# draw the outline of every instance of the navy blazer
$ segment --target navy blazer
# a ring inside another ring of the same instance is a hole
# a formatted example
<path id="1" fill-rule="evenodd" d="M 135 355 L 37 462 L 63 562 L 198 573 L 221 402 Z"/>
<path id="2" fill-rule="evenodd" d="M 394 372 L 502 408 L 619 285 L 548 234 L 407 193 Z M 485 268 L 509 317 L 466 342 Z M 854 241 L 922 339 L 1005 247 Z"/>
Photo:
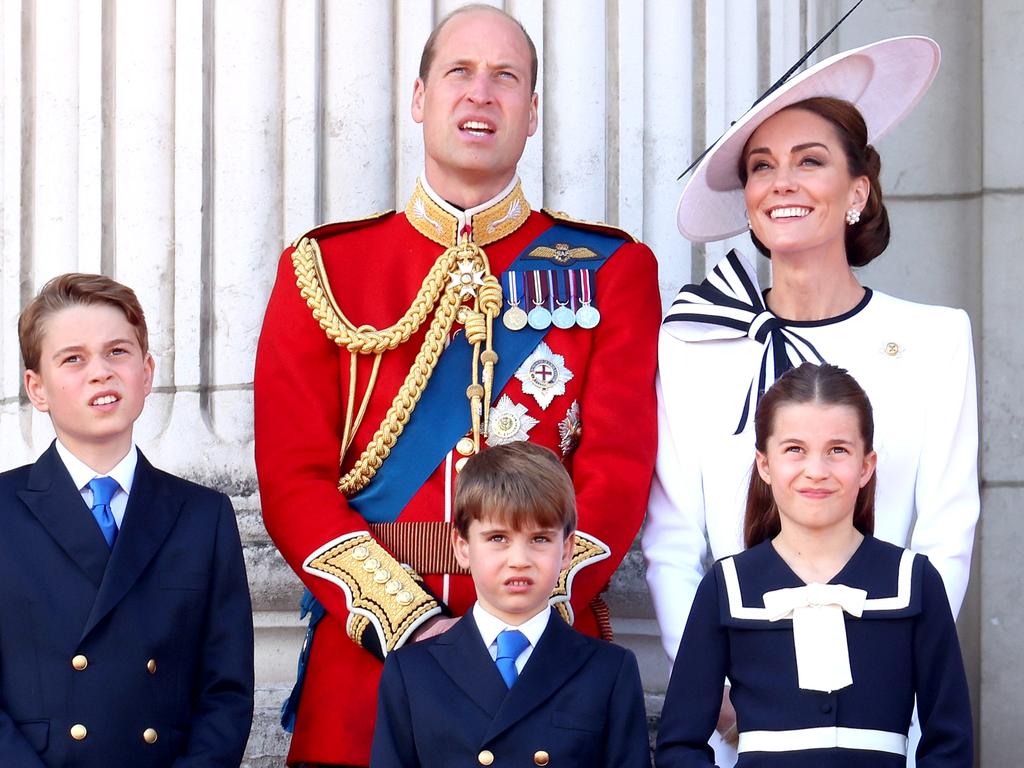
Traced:
<path id="1" fill-rule="evenodd" d="M 507 689 L 470 614 L 443 634 L 388 654 L 381 679 L 377 720 L 370 762 L 372 768 L 449 768 L 456 765 L 531 766 L 538 765 L 622 768 L 650 768 L 650 758 L 643 695 L 636 659 L 629 650 L 582 635 L 553 614 L 514 687 Z"/>
<path id="2" fill-rule="evenodd" d="M 36 463 L 0 474 L 0 764 L 6 768 L 54 768 L 73 765 L 85 768 L 191 768 L 240 765 L 253 713 L 253 637 L 251 607 L 236 521 L 228 497 L 153 468 L 140 452 L 121 532 L 111 552 L 53 444 Z"/>

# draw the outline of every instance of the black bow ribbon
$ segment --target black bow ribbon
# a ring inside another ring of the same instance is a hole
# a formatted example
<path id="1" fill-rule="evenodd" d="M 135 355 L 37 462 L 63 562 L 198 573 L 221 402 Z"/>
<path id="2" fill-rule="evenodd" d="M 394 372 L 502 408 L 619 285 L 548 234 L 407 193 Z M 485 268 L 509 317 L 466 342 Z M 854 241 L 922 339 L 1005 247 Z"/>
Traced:
<path id="1" fill-rule="evenodd" d="M 731 250 L 702 283 L 682 287 L 664 321 L 664 325 L 671 325 L 671 334 L 683 340 L 694 342 L 748 337 L 764 346 L 758 373 L 753 378 L 734 435 L 743 432 L 749 418 L 766 390 L 788 370 L 808 361 L 820 364 L 826 362 L 810 341 L 798 334 L 767 308 L 759 291 L 753 269 L 736 250 Z"/>

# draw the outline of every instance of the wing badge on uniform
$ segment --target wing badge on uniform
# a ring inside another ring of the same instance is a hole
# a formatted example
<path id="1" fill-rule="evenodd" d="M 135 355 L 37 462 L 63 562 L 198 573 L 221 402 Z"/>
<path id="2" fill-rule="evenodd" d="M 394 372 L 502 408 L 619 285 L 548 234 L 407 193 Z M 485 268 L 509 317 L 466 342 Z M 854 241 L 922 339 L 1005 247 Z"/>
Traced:
<path id="1" fill-rule="evenodd" d="M 524 258 L 529 259 L 550 261 L 560 266 L 565 266 L 580 261 L 595 259 L 600 257 L 592 250 L 585 247 L 573 247 L 566 243 L 556 243 L 553 248 L 548 246 L 539 246 L 531 250 Z"/>

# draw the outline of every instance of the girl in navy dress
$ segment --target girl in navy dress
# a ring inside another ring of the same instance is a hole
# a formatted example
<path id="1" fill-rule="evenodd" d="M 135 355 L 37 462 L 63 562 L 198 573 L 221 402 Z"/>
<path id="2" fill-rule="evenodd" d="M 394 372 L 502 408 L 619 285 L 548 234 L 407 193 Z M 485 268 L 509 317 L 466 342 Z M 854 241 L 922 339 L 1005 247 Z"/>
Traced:
<path id="1" fill-rule="evenodd" d="M 746 551 L 718 561 L 701 582 L 679 648 L 663 710 L 655 760 L 657 768 L 715 765 L 708 742 L 718 719 L 724 676 L 728 676 L 739 729 L 738 768 L 903 768 L 906 764 L 907 736 L 916 695 L 922 735 L 916 754 L 918 768 L 970 768 L 973 760 L 970 704 L 956 630 L 941 578 L 926 557 L 873 538 L 875 456 L 871 405 L 864 391 L 846 371 L 835 366 L 806 363 L 782 376 L 763 397 L 755 414 L 756 455 L 750 481 L 744 525 Z"/>

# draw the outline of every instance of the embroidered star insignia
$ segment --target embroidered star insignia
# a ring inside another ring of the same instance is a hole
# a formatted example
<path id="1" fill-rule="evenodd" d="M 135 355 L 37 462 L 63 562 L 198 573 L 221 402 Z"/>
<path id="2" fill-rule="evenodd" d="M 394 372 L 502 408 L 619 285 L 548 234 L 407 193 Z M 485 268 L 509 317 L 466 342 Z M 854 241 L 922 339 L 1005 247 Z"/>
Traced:
<path id="1" fill-rule="evenodd" d="M 484 271 L 475 269 L 476 265 L 474 261 L 466 259 L 459 262 L 458 267 L 458 271 L 449 273 L 451 279 L 450 288 L 458 288 L 460 297 L 467 295 L 476 296 L 476 292 L 477 286 L 483 286 L 484 282 L 483 277 Z"/>
<path id="2" fill-rule="evenodd" d="M 489 420 L 489 433 L 486 440 L 487 444 L 492 447 L 517 441 L 523 441 L 528 439 L 529 430 L 538 424 L 538 420 L 528 415 L 526 406 L 514 403 L 508 395 L 502 395 L 498 403 L 491 408 Z"/>
<path id="3" fill-rule="evenodd" d="M 555 397 L 564 394 L 566 390 L 566 383 L 574 378 L 574 374 L 565 365 L 564 357 L 552 351 L 543 340 L 534 351 L 522 364 L 515 375 L 522 383 L 523 393 L 533 395 L 542 408 L 546 409 Z"/>

